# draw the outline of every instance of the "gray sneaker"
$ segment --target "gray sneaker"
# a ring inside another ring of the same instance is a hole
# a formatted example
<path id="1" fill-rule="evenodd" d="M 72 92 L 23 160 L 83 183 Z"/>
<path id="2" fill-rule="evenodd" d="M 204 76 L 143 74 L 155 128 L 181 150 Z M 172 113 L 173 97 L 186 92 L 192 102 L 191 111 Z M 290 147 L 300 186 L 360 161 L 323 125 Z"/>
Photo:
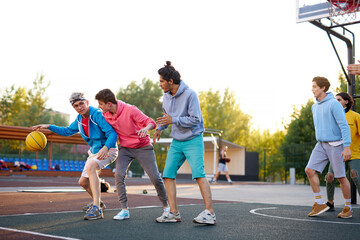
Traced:
<path id="1" fill-rule="evenodd" d="M 102 209 L 98 207 L 93 205 L 91 209 L 88 210 L 86 215 L 84 217 L 85 220 L 93 220 L 100 219 L 104 217 L 103 215 L 103 211 Z"/>
<path id="2" fill-rule="evenodd" d="M 169 222 L 181 222 L 181 217 L 179 212 L 176 214 L 173 213 L 169 211 L 164 211 L 162 215 L 160 217 L 156 218 L 156 221 L 160 223 Z"/>
<path id="3" fill-rule="evenodd" d="M 194 223 L 205 224 L 213 225 L 216 224 L 216 218 L 215 214 L 211 214 L 210 211 L 206 210 L 205 210 L 202 212 L 195 218 L 193 220 Z"/>
<path id="4" fill-rule="evenodd" d="M 92 208 L 93 204 L 93 202 L 92 202 L 88 204 L 81 209 L 86 212 Z M 103 211 L 106 207 L 106 204 L 105 206 L 104 202 L 101 201 L 100 203 L 100 207 Z"/>

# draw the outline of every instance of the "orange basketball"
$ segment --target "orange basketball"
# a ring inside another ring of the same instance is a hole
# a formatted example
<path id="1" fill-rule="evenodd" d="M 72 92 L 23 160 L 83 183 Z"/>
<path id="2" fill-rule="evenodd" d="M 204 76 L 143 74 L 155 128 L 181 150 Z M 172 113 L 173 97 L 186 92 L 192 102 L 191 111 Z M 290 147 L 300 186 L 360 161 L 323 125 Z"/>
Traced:
<path id="1" fill-rule="evenodd" d="M 43 133 L 38 131 L 35 131 L 28 134 L 25 141 L 27 148 L 32 151 L 39 151 L 43 150 L 46 146 L 47 142 L 47 138 L 46 137 Z"/>

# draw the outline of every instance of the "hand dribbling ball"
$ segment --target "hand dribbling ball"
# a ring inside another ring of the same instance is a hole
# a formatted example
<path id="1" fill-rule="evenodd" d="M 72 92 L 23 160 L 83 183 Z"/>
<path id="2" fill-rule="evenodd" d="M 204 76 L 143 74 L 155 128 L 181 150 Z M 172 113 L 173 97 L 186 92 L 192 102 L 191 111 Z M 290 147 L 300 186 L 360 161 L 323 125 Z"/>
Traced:
<path id="1" fill-rule="evenodd" d="M 37 131 L 33 131 L 27 135 L 25 142 L 28 149 L 32 151 L 40 151 L 44 149 L 46 147 L 47 143 L 47 139 L 45 135 L 41 132 Z"/>

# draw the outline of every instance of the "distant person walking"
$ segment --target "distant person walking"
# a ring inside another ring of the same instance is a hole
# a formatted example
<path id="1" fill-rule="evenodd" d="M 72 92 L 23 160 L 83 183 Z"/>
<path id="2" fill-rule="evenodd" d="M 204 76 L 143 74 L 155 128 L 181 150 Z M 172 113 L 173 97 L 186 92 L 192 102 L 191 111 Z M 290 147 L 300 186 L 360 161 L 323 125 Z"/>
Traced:
<path id="1" fill-rule="evenodd" d="M 126 103 L 116 99 L 115 94 L 109 89 L 103 89 L 96 94 L 95 98 L 99 104 L 99 108 L 103 111 L 103 115 L 108 123 L 113 127 L 117 134 L 120 146 L 119 149 L 119 155 L 116 164 L 115 179 L 118 195 L 122 210 L 117 215 L 112 218 L 115 220 L 122 220 L 130 218 L 130 214 L 127 202 L 127 198 L 125 180 L 128 168 L 134 159 L 138 161 L 149 177 L 157 192 L 159 198 L 165 211 L 169 210 L 168 205 L 168 201 L 163 181 L 158 170 L 153 147 L 150 142 L 148 131 L 156 128 L 156 124 L 154 120 L 144 114 L 135 106 Z"/>
<path id="2" fill-rule="evenodd" d="M 105 208 L 105 204 L 101 201 L 101 186 L 99 176 L 99 171 L 111 163 L 114 162 L 118 154 L 117 143 L 116 145 L 117 137 L 116 133 L 114 130 L 105 120 L 100 109 L 89 106 L 89 101 L 85 98 L 83 93 L 73 92 L 69 100 L 71 104 L 78 114 L 74 122 L 73 122 L 67 127 L 59 127 L 54 125 L 44 124 L 37 125 L 32 127 L 33 130 L 46 129 L 63 136 L 70 136 L 79 132 L 82 137 L 90 147 L 88 153 L 89 155 L 78 183 L 92 196 L 93 202 L 85 206 L 83 209 L 87 213 L 84 217 L 85 220 L 93 220 L 103 218 L 103 209 Z"/>
<path id="3" fill-rule="evenodd" d="M 312 91 L 317 102 L 312 106 L 312 110 L 316 137 L 317 142 L 312 152 L 305 170 L 315 197 L 315 202 L 311 212 L 307 215 L 311 217 L 316 216 L 330 209 L 323 200 L 320 190 L 320 183 L 318 174 L 322 172 L 329 161 L 334 171 L 334 176 L 339 180 L 345 201 L 345 206 L 342 212 L 337 215 L 341 218 L 352 218 L 350 186 L 345 174 L 345 162 L 351 158 L 350 145 L 350 129 L 346 121 L 345 112 L 340 103 L 336 100 L 331 92 L 327 92 L 330 86 L 330 82 L 325 77 L 315 77 L 312 81 Z"/>
<path id="4" fill-rule="evenodd" d="M 165 66 L 157 71 L 160 76 L 160 86 L 164 92 L 163 101 L 163 116 L 156 119 L 159 126 L 153 136 L 154 143 L 160 139 L 161 131 L 172 124 L 171 136 L 173 140 L 171 144 L 167 156 L 163 176 L 165 184 L 165 188 L 169 199 L 170 211 L 167 211 L 161 216 L 156 219 L 157 222 L 181 222 L 181 217 L 177 207 L 176 194 L 176 177 L 178 169 L 181 167 L 185 160 L 187 160 L 192 170 L 192 178 L 196 180 L 205 203 L 205 210 L 192 220 L 196 223 L 205 224 L 216 224 L 216 217 L 213 209 L 210 185 L 205 177 L 204 164 L 204 145 L 202 133 L 204 132 L 204 125 L 197 94 L 191 89 L 181 80 L 180 73 L 172 66 L 170 61 L 167 61 Z"/>
<path id="5" fill-rule="evenodd" d="M 341 104 L 345 110 L 346 114 L 345 114 L 347 122 L 350 128 L 351 134 L 351 142 L 350 146 L 351 154 L 351 158 L 348 162 L 348 166 L 350 167 L 350 175 L 352 180 L 355 184 L 360 194 L 360 180 L 358 177 L 360 170 L 360 114 L 355 112 L 351 110 L 351 108 L 354 102 L 352 97 L 348 93 L 343 92 L 336 94 L 336 98 Z M 327 198 L 328 200 L 326 204 L 330 207 L 328 211 L 334 211 L 334 201 L 335 185 L 334 172 L 330 164 L 329 167 L 328 172 L 326 176 Z"/>
<path id="6" fill-rule="evenodd" d="M 232 184 L 232 181 L 229 174 L 228 169 L 226 165 L 227 162 L 230 162 L 230 158 L 227 158 L 227 154 L 228 146 L 224 146 L 221 151 L 220 154 L 220 158 L 218 164 L 218 168 L 216 173 L 213 179 L 212 178 L 212 183 L 217 183 L 217 180 L 221 173 L 221 172 L 225 172 L 224 173 L 229 184 Z"/>

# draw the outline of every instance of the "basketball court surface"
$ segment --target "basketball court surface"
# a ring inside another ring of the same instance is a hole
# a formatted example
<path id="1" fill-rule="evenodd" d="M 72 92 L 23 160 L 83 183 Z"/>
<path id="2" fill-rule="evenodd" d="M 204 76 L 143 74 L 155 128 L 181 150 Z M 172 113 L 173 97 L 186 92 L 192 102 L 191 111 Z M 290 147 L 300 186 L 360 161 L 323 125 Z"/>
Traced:
<path id="1" fill-rule="evenodd" d="M 77 184 L 77 178 L 61 178 L 19 177 L 0 177 L 0 239 L 7 239 L 310 239 L 314 238 L 329 239 L 352 239 L 360 233 L 360 209 L 355 205 L 352 219 L 340 219 L 336 217 L 343 207 L 343 202 L 340 189 L 336 189 L 335 203 L 336 212 L 327 212 L 318 217 L 311 218 L 307 217 L 313 203 L 313 198 L 310 186 L 297 185 L 270 184 L 254 182 L 238 182 L 230 186 L 225 182 L 211 186 L 214 200 L 214 207 L 217 217 L 217 222 L 216 226 L 199 225 L 192 222 L 193 218 L 204 209 L 197 185 L 192 181 L 178 181 L 178 202 L 182 219 L 182 223 L 156 223 L 154 219 L 162 214 L 162 208 L 154 190 L 148 179 L 128 179 L 128 194 L 131 218 L 127 220 L 119 221 L 111 219 L 120 210 L 117 198 L 117 194 L 113 192 L 114 183 L 112 179 L 108 179 L 113 189 L 109 192 L 101 195 L 108 208 L 104 211 L 104 219 L 91 221 L 83 220 L 84 212 L 80 211 L 81 207 L 89 202 L 90 198 Z M 147 194 L 143 194 L 143 189 L 147 189 Z"/>
<path id="2" fill-rule="evenodd" d="M 128 179 L 128 199 L 131 218 L 120 222 L 111 219 L 120 210 L 116 192 L 102 193 L 102 198 L 107 207 L 104 213 L 104 219 L 91 221 L 83 220 L 84 212 L 79 210 L 90 201 L 89 196 L 77 185 L 77 178 L 60 178 L 22 177 L 0 177 L 0 239 L 142 239 L 304 239 L 356 239 L 360 234 L 360 210 L 358 205 L 353 204 L 353 217 L 349 219 L 340 219 L 336 216 L 342 209 L 344 201 L 340 189 L 336 189 L 335 203 L 336 212 L 328 212 L 312 218 L 306 216 L 311 210 L 314 199 L 310 186 L 297 185 L 270 184 L 254 182 L 239 182 L 229 186 L 227 182 L 211 185 L 217 221 L 217 225 L 212 226 L 195 224 L 191 220 L 204 209 L 198 186 L 192 181 L 179 181 L 177 186 L 179 210 L 183 221 L 179 223 L 156 223 L 154 219 L 162 214 L 162 208 L 154 190 L 148 179 Z M 296 0 L 297 22 L 309 22 L 327 32 L 335 52 L 337 51 L 330 36 L 335 36 L 348 44 L 348 64 L 353 63 L 355 58 L 353 50 L 354 40 L 348 38 L 349 30 L 343 27 L 360 23 L 357 13 L 359 12 L 359 1 L 353 0 L 349 1 L 339 0 L 330 1 L 322 0 Z M 350 87 L 349 92 L 355 98 L 355 80 L 344 71 Z M 321 191 L 325 198 L 326 191 L 323 187 Z M 107 179 L 113 187 L 113 179 Z"/>

